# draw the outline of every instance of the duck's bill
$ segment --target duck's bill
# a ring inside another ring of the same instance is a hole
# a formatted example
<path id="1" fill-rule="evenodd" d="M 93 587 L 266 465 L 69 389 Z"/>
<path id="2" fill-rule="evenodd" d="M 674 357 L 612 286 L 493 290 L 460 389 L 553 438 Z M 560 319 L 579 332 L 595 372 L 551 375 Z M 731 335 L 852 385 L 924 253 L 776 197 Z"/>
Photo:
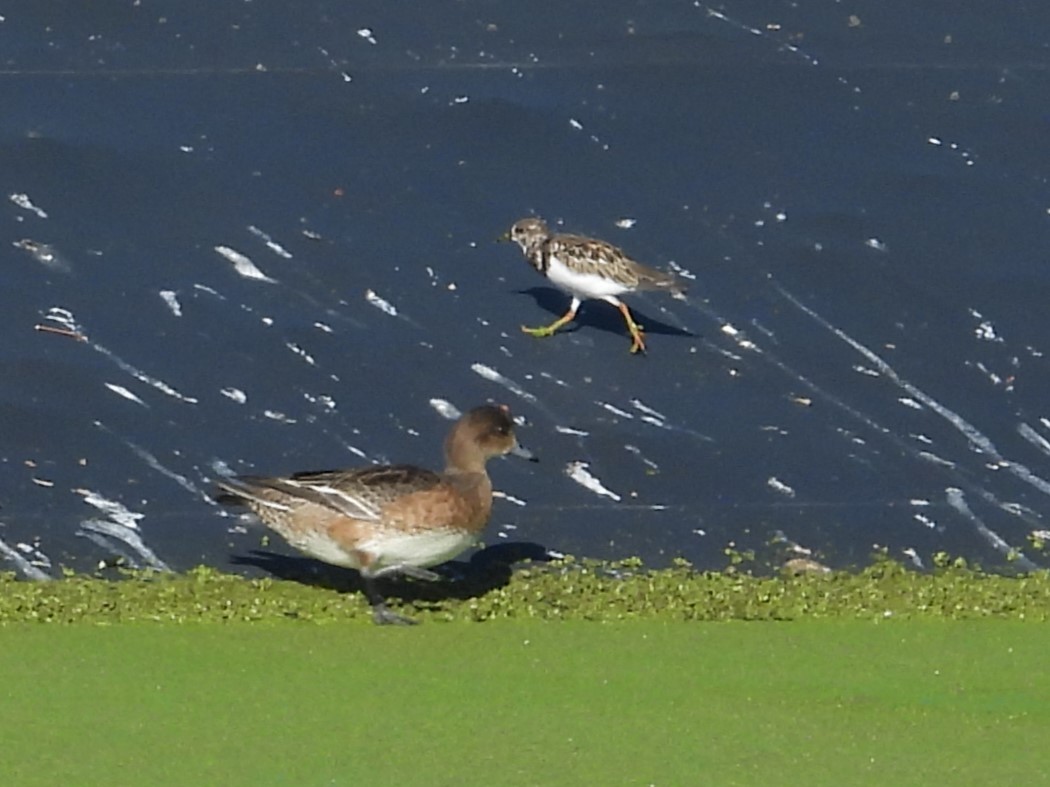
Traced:
<path id="1" fill-rule="evenodd" d="M 496 242 L 509 242 L 511 239 L 510 233 L 511 232 L 507 231 L 496 237 Z"/>

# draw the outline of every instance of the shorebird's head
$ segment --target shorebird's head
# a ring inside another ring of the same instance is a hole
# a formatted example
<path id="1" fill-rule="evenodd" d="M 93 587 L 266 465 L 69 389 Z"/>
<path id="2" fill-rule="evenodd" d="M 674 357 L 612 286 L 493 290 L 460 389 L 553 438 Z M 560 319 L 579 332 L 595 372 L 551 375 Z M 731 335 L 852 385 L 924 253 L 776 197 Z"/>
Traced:
<path id="1" fill-rule="evenodd" d="M 525 251 L 547 239 L 550 233 L 546 223 L 541 219 L 534 217 L 528 217 L 515 222 L 503 239 L 515 242 Z"/>

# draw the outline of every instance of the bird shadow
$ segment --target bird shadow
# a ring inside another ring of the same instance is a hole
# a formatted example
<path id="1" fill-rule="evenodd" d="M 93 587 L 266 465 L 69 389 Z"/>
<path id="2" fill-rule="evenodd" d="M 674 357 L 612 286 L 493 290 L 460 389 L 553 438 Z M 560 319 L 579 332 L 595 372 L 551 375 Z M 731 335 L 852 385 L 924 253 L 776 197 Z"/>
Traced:
<path id="1" fill-rule="evenodd" d="M 592 327 L 606 332 L 629 337 L 625 322 L 619 311 L 611 305 L 597 300 L 585 300 L 581 306 L 573 322 L 560 329 L 559 332 L 572 332 L 584 327 Z M 530 296 L 540 308 L 550 313 L 555 318 L 561 317 L 569 308 L 571 298 L 557 289 L 539 286 L 516 291 L 517 294 Z M 648 316 L 629 303 L 628 305 L 636 321 L 646 334 L 678 336 L 697 338 L 697 334 Z M 553 320 L 536 320 L 524 323 L 530 327 L 537 327 Z"/>
<path id="2" fill-rule="evenodd" d="M 466 600 L 480 597 L 509 583 L 515 567 L 524 562 L 544 563 L 555 559 L 546 548 L 535 542 L 510 542 L 486 547 L 471 555 L 469 559 L 450 561 L 430 569 L 441 576 L 442 581 L 429 582 L 400 577 L 385 577 L 377 580 L 385 598 L 399 600 L 418 609 L 438 608 L 446 600 Z M 247 554 L 231 556 L 231 565 L 252 567 L 279 579 L 343 593 L 365 593 L 364 582 L 357 571 L 328 564 L 312 558 L 290 555 L 264 550 L 251 550 Z"/>

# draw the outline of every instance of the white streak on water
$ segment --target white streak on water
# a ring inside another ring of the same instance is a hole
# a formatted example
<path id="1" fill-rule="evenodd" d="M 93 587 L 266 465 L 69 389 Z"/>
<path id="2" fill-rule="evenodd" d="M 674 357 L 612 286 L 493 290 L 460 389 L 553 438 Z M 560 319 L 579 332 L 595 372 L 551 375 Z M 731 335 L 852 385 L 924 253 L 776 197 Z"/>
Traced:
<path id="1" fill-rule="evenodd" d="M 86 489 L 73 490 L 84 498 L 84 502 L 98 510 L 114 522 L 127 529 L 138 530 L 138 520 L 144 518 L 144 514 L 131 511 L 118 501 L 111 500 L 96 492 Z"/>
<path id="2" fill-rule="evenodd" d="M 558 425 L 555 425 L 555 430 L 560 433 L 578 436 L 589 436 L 589 432 L 575 428 Z"/>
<path id="3" fill-rule="evenodd" d="M 659 470 L 659 465 L 654 461 L 649 459 L 643 455 L 639 447 L 629 444 L 625 444 L 624 448 L 628 451 L 633 454 L 641 461 L 652 470 L 657 471 Z"/>
<path id="4" fill-rule="evenodd" d="M 105 545 L 104 541 L 91 537 L 96 534 L 110 538 L 125 544 L 141 557 L 145 564 L 154 569 L 162 571 L 171 571 L 170 567 L 159 558 L 150 548 L 146 546 L 138 532 L 123 525 L 112 521 L 99 519 L 91 519 L 80 522 L 81 530 L 78 534 L 89 538 L 100 545 Z"/>
<path id="5" fill-rule="evenodd" d="M 431 398 L 429 402 L 433 409 L 444 418 L 451 420 L 456 420 L 462 415 L 461 411 L 452 404 L 446 400 L 438 398 Z"/>
<path id="6" fill-rule="evenodd" d="M 914 548 L 909 548 L 904 550 L 903 549 L 903 554 L 909 558 L 911 562 L 917 569 L 922 570 L 925 568 L 923 562 L 917 552 Z"/>
<path id="7" fill-rule="evenodd" d="M 899 375 L 888 362 L 871 350 L 832 324 L 781 287 L 775 285 L 780 293 L 789 301 L 823 327 L 862 355 L 883 374 L 914 399 L 939 415 L 961 433 L 969 442 L 974 450 L 985 455 L 992 461 L 1009 471 L 1017 477 L 1045 494 L 1050 495 L 1050 482 L 1035 474 L 1023 464 L 1004 459 L 992 441 L 969 422 Z"/>
<path id="8" fill-rule="evenodd" d="M 1046 455 L 1050 456 L 1050 442 L 1036 431 L 1033 427 L 1025 423 L 1021 423 L 1018 427 L 1019 434 Z"/>
<path id="9" fill-rule="evenodd" d="M 225 301 L 227 298 L 213 288 L 199 283 L 194 283 L 194 289 L 208 294 Z"/>
<path id="10" fill-rule="evenodd" d="M 128 389 L 120 385 L 106 382 L 104 385 L 113 392 L 123 397 L 144 407 L 149 407 L 146 403 Z"/>
<path id="11" fill-rule="evenodd" d="M 600 402 L 596 402 L 599 406 L 618 416 L 629 419 L 633 419 L 635 417 L 630 413 L 622 410 L 609 403 L 598 401 Z"/>
<path id="12" fill-rule="evenodd" d="M 35 566 L 18 551 L 7 544 L 0 539 L 0 553 L 15 566 L 16 570 L 28 579 L 40 581 L 50 580 L 52 577 Z"/>
<path id="13" fill-rule="evenodd" d="M 770 477 L 767 481 L 768 486 L 775 491 L 790 498 L 794 498 L 796 494 L 795 490 L 775 477 Z"/>
<path id="14" fill-rule="evenodd" d="M 772 42 L 780 49 L 790 52 L 798 56 L 812 66 L 819 66 L 819 60 L 797 46 L 786 42 L 760 29 L 741 22 L 696 0 L 693 6 L 705 11 L 707 15 L 726 23 L 733 27 Z"/>
<path id="15" fill-rule="evenodd" d="M 497 490 L 493 490 L 493 497 L 501 498 L 512 504 L 522 507 L 527 505 L 526 501 L 509 494 Z M 509 526 L 512 528 L 515 526 Z"/>
<path id="16" fill-rule="evenodd" d="M 726 322 L 721 327 L 721 331 L 734 340 L 738 347 L 753 351 L 759 351 L 758 347 L 742 332 L 730 323 Z"/>
<path id="17" fill-rule="evenodd" d="M 666 416 L 663 414 L 651 408 L 641 401 L 640 399 L 635 398 L 630 400 L 631 404 L 640 411 L 646 414 L 654 417 L 662 421 L 666 421 Z"/>
<path id="18" fill-rule="evenodd" d="M 303 397 L 310 402 L 321 407 L 330 412 L 334 412 L 337 408 L 337 404 L 334 398 L 328 395 L 322 394 L 315 395 L 307 392 L 303 392 Z"/>
<path id="19" fill-rule="evenodd" d="M 198 399 L 191 397 L 185 396 L 166 383 L 143 372 L 122 359 L 107 348 L 95 342 L 88 340 L 91 348 L 106 356 L 122 370 L 142 382 L 174 398 L 189 404 L 198 404 Z M 44 318 L 83 336 L 87 336 L 86 331 L 78 324 L 70 310 L 60 307 L 51 307 Z"/>
<path id="20" fill-rule="evenodd" d="M 230 399 L 239 404 L 244 404 L 247 400 L 247 396 L 245 392 L 239 389 L 232 387 L 220 389 L 220 393 Z"/>
<path id="21" fill-rule="evenodd" d="M 621 496 L 610 490 L 603 485 L 599 479 L 588 471 L 589 464 L 581 461 L 575 461 L 567 464 L 565 468 L 566 475 L 573 480 L 592 492 L 600 496 L 606 496 L 618 502 L 622 499 Z"/>
<path id="22" fill-rule="evenodd" d="M 379 309 L 390 316 L 397 316 L 399 311 L 390 303 L 377 294 L 374 290 L 368 289 L 365 293 L 365 297 L 368 303 Z"/>
<path id="23" fill-rule="evenodd" d="M 687 269 L 680 265 L 676 261 L 672 260 L 668 262 L 668 266 L 680 277 L 690 280 L 696 280 L 697 276 Z"/>
<path id="24" fill-rule="evenodd" d="M 290 417 L 284 413 L 277 411 L 266 409 L 268 410 L 264 410 L 263 415 L 268 418 L 282 423 L 291 424 L 297 423 L 297 419 Z"/>
<path id="25" fill-rule="evenodd" d="M 930 529 L 937 529 L 936 521 L 925 515 L 920 513 L 916 513 L 912 515 L 914 519 Z"/>
<path id="26" fill-rule="evenodd" d="M 158 293 L 173 314 L 178 317 L 182 317 L 182 308 L 175 291 L 170 290 L 162 290 Z"/>
<path id="27" fill-rule="evenodd" d="M 248 230 L 254 235 L 264 241 L 266 246 L 277 255 L 290 260 L 294 256 L 284 248 L 284 247 L 272 240 L 271 236 L 253 225 L 249 225 Z"/>
<path id="28" fill-rule="evenodd" d="M 162 465 L 154 454 L 132 442 L 125 440 L 126 445 L 153 470 L 170 479 L 186 490 L 210 503 L 212 502 L 211 495 L 201 489 L 184 476 Z"/>
<path id="29" fill-rule="evenodd" d="M 540 373 L 540 376 L 553 382 L 561 387 L 572 387 L 566 382 L 554 376 L 549 372 L 544 371 Z"/>
<path id="30" fill-rule="evenodd" d="M 213 247 L 215 251 L 232 263 L 234 268 L 237 273 L 246 278 L 262 281 L 269 283 L 277 283 L 277 281 L 263 273 L 254 263 L 249 257 L 227 246 L 220 245 Z"/>
<path id="31" fill-rule="evenodd" d="M 299 345 L 293 342 L 286 342 L 285 346 L 297 355 L 298 355 L 311 366 L 316 366 L 316 361 L 306 350 Z"/>
<path id="32" fill-rule="evenodd" d="M 954 469 L 957 466 L 955 462 L 945 459 L 937 455 L 927 451 L 918 451 L 917 456 L 922 460 L 945 467 Z"/>
<path id="33" fill-rule="evenodd" d="M 35 213 L 39 218 L 44 219 L 48 218 L 48 214 L 33 203 L 27 194 L 23 193 L 13 193 L 9 195 L 10 201 L 22 209 Z"/>
<path id="34" fill-rule="evenodd" d="M 519 384 L 501 374 L 493 368 L 480 363 L 474 363 L 471 367 L 472 371 L 482 377 L 498 384 L 504 387 L 511 392 L 523 399 L 530 402 L 537 402 L 537 397 L 523 389 Z"/>
<path id="35" fill-rule="evenodd" d="M 962 490 L 954 487 L 948 487 L 946 491 L 946 498 L 950 506 L 970 521 L 986 541 L 1002 555 L 1011 559 L 1020 567 L 1028 571 L 1038 570 L 1038 566 L 1030 560 L 1019 550 L 1013 548 L 996 533 L 986 526 L 981 519 L 974 514 L 967 504 Z"/>

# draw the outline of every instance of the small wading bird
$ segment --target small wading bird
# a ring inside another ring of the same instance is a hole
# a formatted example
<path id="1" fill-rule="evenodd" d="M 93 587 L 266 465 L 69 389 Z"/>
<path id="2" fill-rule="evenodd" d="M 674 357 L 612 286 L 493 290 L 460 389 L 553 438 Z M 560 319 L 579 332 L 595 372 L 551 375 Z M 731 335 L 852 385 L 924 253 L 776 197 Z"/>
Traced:
<path id="1" fill-rule="evenodd" d="M 537 337 L 549 336 L 574 319 L 582 301 L 592 299 L 602 300 L 618 308 L 623 316 L 632 339 L 631 353 L 642 352 L 646 350 L 641 326 L 635 322 L 628 307 L 617 296 L 643 290 L 667 291 L 680 298 L 684 296 L 685 287 L 678 277 L 648 267 L 631 259 L 620 249 L 604 241 L 571 234 L 552 233 L 542 219 L 530 217 L 517 221 L 501 239 L 515 242 L 520 246 L 528 263 L 558 288 L 568 293 L 572 299 L 568 312 L 548 326 L 534 328 L 522 326 L 524 332 Z"/>
<path id="2" fill-rule="evenodd" d="M 241 476 L 219 480 L 220 502 L 247 506 L 263 523 L 281 535 L 291 545 L 312 558 L 360 571 L 376 624 L 408 624 L 416 622 L 390 611 L 375 585 L 375 578 L 396 574 L 432 581 L 441 578 L 426 568 L 448 561 L 474 544 L 490 518 L 493 488 L 485 464 L 492 457 L 511 453 L 536 462 L 535 457 L 518 443 L 508 407 L 487 405 L 472 409 L 455 422 L 444 443 L 446 467 L 441 474 L 410 465 L 372 466 L 338 471 L 304 472 L 285 477 Z"/>

